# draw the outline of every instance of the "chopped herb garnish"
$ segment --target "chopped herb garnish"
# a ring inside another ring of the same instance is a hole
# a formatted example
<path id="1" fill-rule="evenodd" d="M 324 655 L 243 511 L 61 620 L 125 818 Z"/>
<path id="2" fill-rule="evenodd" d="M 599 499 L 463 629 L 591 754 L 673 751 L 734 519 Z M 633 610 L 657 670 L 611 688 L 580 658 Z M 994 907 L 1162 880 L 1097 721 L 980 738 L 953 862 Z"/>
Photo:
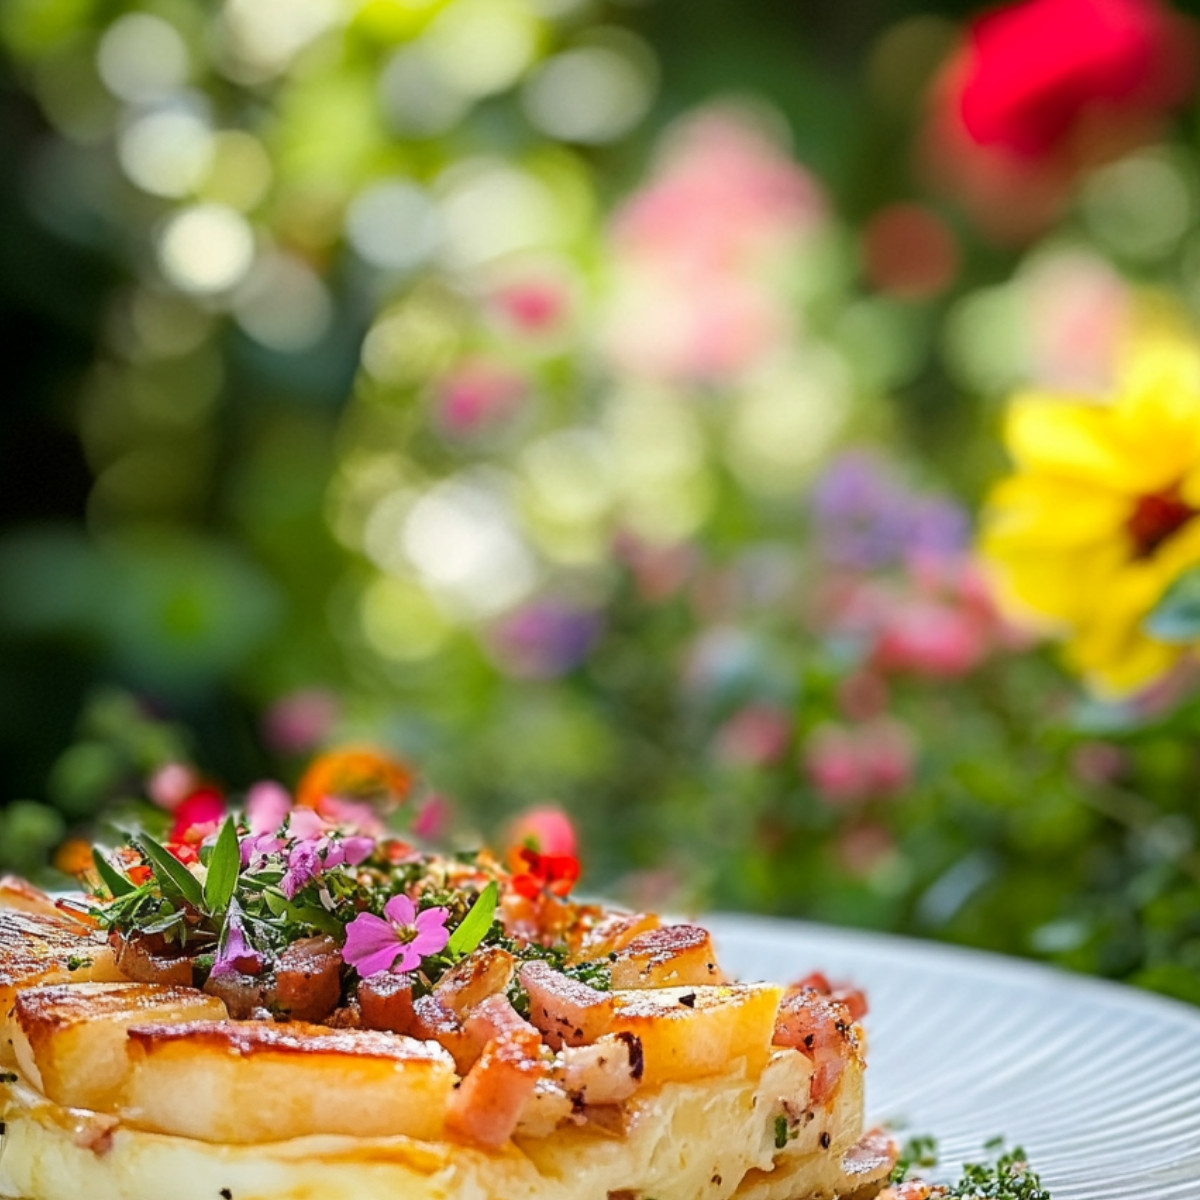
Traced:
<path id="1" fill-rule="evenodd" d="M 964 1166 L 962 1179 L 946 1194 L 958 1200 L 1051 1200 L 1050 1193 L 1042 1187 L 1039 1176 L 1030 1169 L 1023 1148 L 1016 1147 L 998 1158 L 995 1163 L 969 1163 Z"/>
<path id="2" fill-rule="evenodd" d="M 92 957 L 72 955 L 67 958 L 67 969 L 72 972 L 92 966 L 93 961 Z"/>
<path id="3" fill-rule="evenodd" d="M 788 1123 L 785 1116 L 780 1115 L 775 1118 L 774 1125 L 774 1145 L 776 1149 L 782 1149 L 787 1145 L 788 1139 Z"/>
<path id="4" fill-rule="evenodd" d="M 1050 1193 L 1041 1186 L 1040 1178 L 1029 1166 L 1023 1149 L 1017 1147 L 1011 1151 L 999 1155 L 995 1162 L 965 1164 L 959 1181 L 952 1185 L 932 1185 L 931 1200 L 1051 1200 Z M 933 1137 L 917 1135 L 904 1144 L 889 1182 L 899 1183 L 911 1178 L 915 1167 L 931 1168 L 938 1164 L 937 1144 Z M 994 1154 L 1004 1146 L 1005 1138 L 994 1138 L 985 1143 L 985 1149 Z"/>
<path id="5" fill-rule="evenodd" d="M 938 1164 L 938 1150 L 936 1138 L 926 1135 L 919 1135 L 911 1138 L 901 1147 L 896 1164 L 889 1178 L 890 1182 L 897 1183 L 905 1181 L 913 1167 L 932 1168 Z"/>

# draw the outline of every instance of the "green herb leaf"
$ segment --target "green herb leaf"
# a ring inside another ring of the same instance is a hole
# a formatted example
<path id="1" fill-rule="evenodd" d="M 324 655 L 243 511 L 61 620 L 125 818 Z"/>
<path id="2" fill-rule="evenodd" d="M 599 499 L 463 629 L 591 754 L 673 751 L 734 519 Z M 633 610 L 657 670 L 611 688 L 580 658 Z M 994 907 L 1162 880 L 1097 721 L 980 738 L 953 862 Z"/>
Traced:
<path id="1" fill-rule="evenodd" d="M 108 861 L 97 847 L 93 847 L 92 854 L 93 862 L 100 879 L 113 897 L 117 898 L 132 893 L 135 889 L 135 885 L 120 871 Z"/>
<path id="2" fill-rule="evenodd" d="M 889 1181 L 895 1183 L 903 1182 L 910 1177 L 910 1173 L 914 1167 L 931 1168 L 938 1164 L 938 1148 L 936 1139 L 928 1135 L 918 1135 L 909 1139 L 900 1149 L 895 1167 L 889 1177 Z"/>
<path id="3" fill-rule="evenodd" d="M 234 819 L 231 815 L 224 821 L 209 860 L 203 892 L 205 902 L 210 912 L 219 912 L 225 910 L 234 894 L 241 865 L 241 852 Z"/>
<path id="4" fill-rule="evenodd" d="M 1011 1151 L 999 1156 L 995 1163 L 968 1163 L 964 1165 L 962 1179 L 950 1189 L 948 1196 L 963 1200 L 1051 1200 L 1050 1193 L 1042 1187 L 1039 1176 L 1029 1167 L 1023 1148 L 1016 1147 Z"/>
<path id="5" fill-rule="evenodd" d="M 775 1118 L 774 1125 L 774 1145 L 776 1149 L 782 1149 L 787 1145 L 788 1139 L 788 1124 L 785 1116 L 780 1115 Z"/>
<path id="6" fill-rule="evenodd" d="M 139 931 L 144 934 L 153 934 L 164 933 L 182 924 L 185 919 L 185 913 L 181 910 L 167 914 L 140 926 Z"/>
<path id="7" fill-rule="evenodd" d="M 204 894 L 200 882 L 165 848 L 148 835 L 143 833 L 138 836 L 138 844 L 151 862 L 152 868 L 161 885 L 169 883 L 178 894 L 195 908 L 200 909 L 204 908 Z"/>
<path id="8" fill-rule="evenodd" d="M 492 880 L 478 897 L 462 921 L 450 936 L 446 949 L 448 954 L 455 957 L 461 957 L 468 954 L 478 946 L 492 925 L 499 898 L 498 885 Z"/>

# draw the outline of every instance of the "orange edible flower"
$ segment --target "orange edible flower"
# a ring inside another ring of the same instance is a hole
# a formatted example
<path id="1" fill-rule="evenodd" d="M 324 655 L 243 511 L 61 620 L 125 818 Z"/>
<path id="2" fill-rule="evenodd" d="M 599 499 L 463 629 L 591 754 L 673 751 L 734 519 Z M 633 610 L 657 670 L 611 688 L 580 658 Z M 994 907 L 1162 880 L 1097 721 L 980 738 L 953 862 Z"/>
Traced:
<path id="1" fill-rule="evenodd" d="M 93 866 L 90 843 L 78 838 L 72 838 L 62 844 L 55 853 L 53 863 L 55 869 L 67 875 L 78 877 L 91 870 Z"/>
<path id="2" fill-rule="evenodd" d="M 296 806 L 319 809 L 325 800 L 332 799 L 366 802 L 385 810 L 397 807 L 408 796 L 414 778 L 408 767 L 379 751 L 365 747 L 352 747 L 326 753 L 315 759 L 306 770 L 296 789 Z"/>

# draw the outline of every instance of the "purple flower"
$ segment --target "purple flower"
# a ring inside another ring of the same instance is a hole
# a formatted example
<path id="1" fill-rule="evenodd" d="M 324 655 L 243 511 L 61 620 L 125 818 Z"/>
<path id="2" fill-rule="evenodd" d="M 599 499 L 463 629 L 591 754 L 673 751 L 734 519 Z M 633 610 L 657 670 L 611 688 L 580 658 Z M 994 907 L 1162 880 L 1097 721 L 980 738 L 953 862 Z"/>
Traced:
<path id="1" fill-rule="evenodd" d="M 324 865 L 320 855 L 320 843 L 314 840 L 306 840 L 298 843 L 289 851 L 286 871 L 280 882 L 280 889 L 290 901 L 307 884 L 315 878 Z"/>
<path id="2" fill-rule="evenodd" d="M 246 941 L 241 909 L 235 900 L 231 900 L 227 910 L 225 927 L 211 971 L 210 976 L 215 978 L 238 973 L 257 974 L 262 971 L 264 964 L 263 956 Z"/>
<path id="3" fill-rule="evenodd" d="M 243 869 L 262 867 L 269 856 L 281 850 L 285 844 L 282 839 L 270 834 L 256 835 L 252 833 L 243 837 L 240 842 L 241 864 Z"/>
<path id="4" fill-rule="evenodd" d="M 509 674 L 519 678 L 555 678 L 563 675 L 578 665 L 588 656 L 601 631 L 596 613 L 551 600 L 542 600 L 530 604 L 500 620 L 491 630 L 491 640 L 495 653 Z"/>
<path id="5" fill-rule="evenodd" d="M 417 914 L 414 903 L 404 894 L 389 899 L 384 909 L 385 919 L 363 912 L 347 925 L 343 959 L 364 978 L 383 971 L 401 973 L 417 968 L 423 957 L 440 952 L 448 944 L 449 932 L 444 926 L 449 914 L 445 907 L 431 907 Z"/>
<path id="6" fill-rule="evenodd" d="M 924 495 L 904 485 L 885 461 L 865 451 L 845 453 L 836 459 L 817 482 L 812 499 L 812 510 L 817 536 L 825 557 L 835 565 L 863 570 L 900 565 L 913 558 L 956 558 L 965 551 L 969 536 L 967 517 L 959 506 L 941 497 Z"/>

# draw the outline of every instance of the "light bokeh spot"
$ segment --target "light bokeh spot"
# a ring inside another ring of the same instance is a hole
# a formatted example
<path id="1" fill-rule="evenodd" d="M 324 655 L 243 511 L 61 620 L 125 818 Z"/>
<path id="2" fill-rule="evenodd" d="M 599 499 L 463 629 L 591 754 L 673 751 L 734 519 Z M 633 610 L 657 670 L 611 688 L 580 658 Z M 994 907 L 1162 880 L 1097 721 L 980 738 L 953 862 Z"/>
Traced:
<path id="1" fill-rule="evenodd" d="M 507 90 L 518 81 L 534 59 L 538 47 L 539 29 L 537 21 L 526 6 L 517 0 L 457 0 L 434 20 L 424 36 L 424 44 L 430 57 L 449 86 L 468 97 L 483 97 Z"/>
<path id="2" fill-rule="evenodd" d="M 114 94 L 131 103 L 143 103 L 158 99 L 183 86 L 188 80 L 190 65 L 187 47 L 180 33 L 167 21 L 151 14 L 134 12 L 121 16 L 110 26 L 101 39 L 97 52 L 97 67 L 103 81 Z"/>
<path id="3" fill-rule="evenodd" d="M 609 39 L 611 44 L 588 45 L 566 51 L 548 60 L 527 83 L 523 96 L 524 108 L 533 125 L 550 137 L 569 142 L 602 143 L 615 140 L 635 126 L 646 113 L 653 99 L 653 81 L 646 64 L 652 61 L 648 49 L 632 38 Z"/>
<path id="4" fill-rule="evenodd" d="M 333 313 L 333 305 L 325 285 L 311 267 L 295 256 L 283 253 L 272 253 L 259 258 L 234 300 L 233 309 L 239 325 L 247 334 L 266 347 L 284 353 L 292 353 L 307 350 L 320 341 L 329 328 Z"/>
<path id="5" fill-rule="evenodd" d="M 128 124 L 119 135 L 117 153 L 123 169 L 130 180 L 145 191 L 165 197 L 180 198 L 193 191 L 208 171 L 213 155 L 213 136 L 207 120 L 199 113 L 183 107 L 174 107 L 144 114 Z"/>
<path id="6" fill-rule="evenodd" d="M 158 242 L 158 262 L 165 278 L 183 291 L 205 295 L 222 293 L 238 285 L 247 275 L 254 261 L 255 247 L 254 233 L 245 218 L 233 208 L 215 204 L 198 204 L 183 209 L 172 217 L 162 229 Z"/>
<path id="7" fill-rule="evenodd" d="M 347 213 L 346 230 L 348 240 L 361 257 L 373 265 L 382 269 L 402 271 L 413 269 L 429 259 L 438 247 L 441 236 L 440 223 L 436 206 L 424 190 L 408 179 L 394 178 L 373 184 L 357 196 Z"/>

